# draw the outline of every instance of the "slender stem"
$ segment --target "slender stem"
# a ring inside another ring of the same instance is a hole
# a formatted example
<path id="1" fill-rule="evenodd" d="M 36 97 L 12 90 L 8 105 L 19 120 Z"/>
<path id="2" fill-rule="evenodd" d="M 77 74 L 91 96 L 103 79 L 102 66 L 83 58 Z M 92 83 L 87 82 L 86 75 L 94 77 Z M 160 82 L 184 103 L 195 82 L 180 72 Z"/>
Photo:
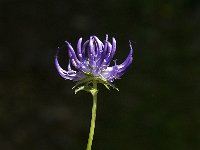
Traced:
<path id="1" fill-rule="evenodd" d="M 93 88 L 94 90 L 93 91 L 95 92 L 91 92 L 93 96 L 93 101 L 92 112 L 92 116 L 90 130 L 88 141 L 86 150 L 91 150 L 94 133 L 95 125 L 96 116 L 97 102 L 97 92 L 98 94 L 97 87 L 97 83 L 94 79 L 93 84 Z"/>

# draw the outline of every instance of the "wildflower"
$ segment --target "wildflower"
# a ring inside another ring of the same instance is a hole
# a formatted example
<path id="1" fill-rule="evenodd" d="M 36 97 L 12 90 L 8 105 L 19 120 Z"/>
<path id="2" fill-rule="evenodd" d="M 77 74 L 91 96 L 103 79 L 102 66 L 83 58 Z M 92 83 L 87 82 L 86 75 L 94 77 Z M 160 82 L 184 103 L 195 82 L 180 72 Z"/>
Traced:
<path id="1" fill-rule="evenodd" d="M 83 86 L 78 87 L 75 91 L 75 93 L 81 90 L 87 91 L 91 93 L 93 97 L 92 116 L 88 142 L 86 150 L 91 150 L 94 133 L 96 116 L 97 102 L 97 95 L 98 91 L 97 87 L 97 83 L 101 83 L 105 85 L 109 90 L 109 86 L 117 89 L 111 82 L 121 77 L 132 62 L 132 58 L 133 52 L 132 47 L 130 42 L 130 51 L 128 56 L 122 64 L 117 65 L 115 59 L 115 65 L 110 67 L 111 60 L 113 59 L 116 49 L 116 42 L 115 38 L 112 38 L 112 45 L 108 40 L 108 34 L 104 42 L 102 42 L 95 36 L 91 36 L 89 40 L 82 44 L 82 38 L 78 39 L 77 49 L 76 53 L 70 43 L 66 41 L 68 49 L 69 58 L 70 58 L 68 65 L 68 69 L 64 70 L 58 63 L 58 52 L 55 58 L 55 64 L 57 69 L 59 73 L 63 78 L 75 81 L 78 81 L 75 87 L 83 84 Z M 74 69 L 72 69 L 71 64 L 72 64 Z M 59 48 L 58 51 L 59 53 Z"/>
<path id="2" fill-rule="evenodd" d="M 130 44 L 130 51 L 128 56 L 123 63 L 117 65 L 115 59 L 115 65 L 111 66 L 110 65 L 111 61 L 113 58 L 116 51 L 116 42 L 115 38 L 112 38 L 112 45 L 108 40 L 108 35 L 106 35 L 106 38 L 104 42 L 102 42 L 95 36 L 91 36 L 89 40 L 88 40 L 82 44 L 82 38 L 79 39 L 77 45 L 77 51 L 76 53 L 70 43 L 66 41 L 66 42 L 68 49 L 69 58 L 70 58 L 68 65 L 68 69 L 64 70 L 59 64 L 58 59 L 58 52 L 55 58 L 55 63 L 57 70 L 59 73 L 63 78 L 75 81 L 79 81 L 77 85 L 84 83 L 89 83 L 93 80 L 95 80 L 99 83 L 103 83 L 108 89 L 108 85 L 115 87 L 110 83 L 117 79 L 121 77 L 132 62 L 133 57 L 132 59 L 133 52 L 132 47 L 130 42 L 129 46 Z M 72 69 L 71 64 L 73 65 L 74 69 Z"/>

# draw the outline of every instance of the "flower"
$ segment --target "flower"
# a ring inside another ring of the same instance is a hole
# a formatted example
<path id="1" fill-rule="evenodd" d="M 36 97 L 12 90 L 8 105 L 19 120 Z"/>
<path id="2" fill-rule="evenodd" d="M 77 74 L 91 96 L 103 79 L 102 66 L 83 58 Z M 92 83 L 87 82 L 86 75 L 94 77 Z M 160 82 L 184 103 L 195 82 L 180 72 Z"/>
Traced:
<path id="1" fill-rule="evenodd" d="M 123 63 L 117 65 L 115 60 L 115 64 L 114 66 L 110 66 L 111 61 L 116 51 L 116 42 L 115 38 L 112 38 L 112 45 L 108 40 L 108 35 L 106 35 L 106 38 L 104 42 L 101 42 L 98 37 L 94 36 L 90 36 L 90 39 L 86 41 L 86 42 L 82 44 L 82 38 L 79 39 L 77 45 L 77 51 L 76 53 L 70 43 L 66 41 L 66 42 L 68 49 L 69 58 L 70 58 L 68 65 L 68 69 L 64 70 L 59 64 L 58 60 L 58 56 L 59 48 L 57 54 L 55 58 L 55 62 L 56 68 L 58 72 L 63 78 L 75 81 L 82 81 L 86 80 L 87 82 L 91 80 L 96 80 L 104 84 L 110 83 L 117 79 L 121 77 L 130 65 L 132 62 L 133 56 L 132 58 L 133 52 L 131 42 L 130 43 L 130 50 L 129 54 Z M 71 64 L 73 65 L 74 69 L 71 68 Z"/>

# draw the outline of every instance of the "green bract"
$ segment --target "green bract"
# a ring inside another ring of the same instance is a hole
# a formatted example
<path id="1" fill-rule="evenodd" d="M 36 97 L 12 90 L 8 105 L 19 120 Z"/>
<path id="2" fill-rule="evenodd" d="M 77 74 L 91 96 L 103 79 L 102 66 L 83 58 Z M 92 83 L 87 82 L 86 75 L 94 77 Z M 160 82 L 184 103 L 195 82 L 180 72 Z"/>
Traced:
<path id="1" fill-rule="evenodd" d="M 88 92 L 92 92 L 92 90 L 94 90 L 92 86 L 94 80 L 95 81 L 97 82 L 95 83 L 100 83 L 104 85 L 108 90 L 110 90 L 110 86 L 111 87 L 117 90 L 118 92 L 119 90 L 115 85 L 108 81 L 102 76 L 95 76 L 91 73 L 84 72 L 86 76 L 87 77 L 83 79 L 79 81 L 78 81 L 72 89 L 75 89 L 75 94 L 80 91 L 83 90 Z"/>

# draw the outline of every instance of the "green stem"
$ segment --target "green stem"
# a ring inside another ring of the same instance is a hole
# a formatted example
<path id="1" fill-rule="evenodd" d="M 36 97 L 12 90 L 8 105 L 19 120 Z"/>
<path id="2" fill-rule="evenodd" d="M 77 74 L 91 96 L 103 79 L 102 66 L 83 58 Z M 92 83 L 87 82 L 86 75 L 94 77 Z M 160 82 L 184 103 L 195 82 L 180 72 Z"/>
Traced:
<path id="1" fill-rule="evenodd" d="M 91 92 L 93 96 L 93 101 L 92 112 L 92 116 L 90 130 L 88 141 L 86 150 L 91 150 L 94 133 L 95 125 L 96 116 L 97 102 L 97 94 L 98 92 L 97 87 L 97 83 L 94 79 L 93 84 L 93 89 L 95 89 Z"/>

